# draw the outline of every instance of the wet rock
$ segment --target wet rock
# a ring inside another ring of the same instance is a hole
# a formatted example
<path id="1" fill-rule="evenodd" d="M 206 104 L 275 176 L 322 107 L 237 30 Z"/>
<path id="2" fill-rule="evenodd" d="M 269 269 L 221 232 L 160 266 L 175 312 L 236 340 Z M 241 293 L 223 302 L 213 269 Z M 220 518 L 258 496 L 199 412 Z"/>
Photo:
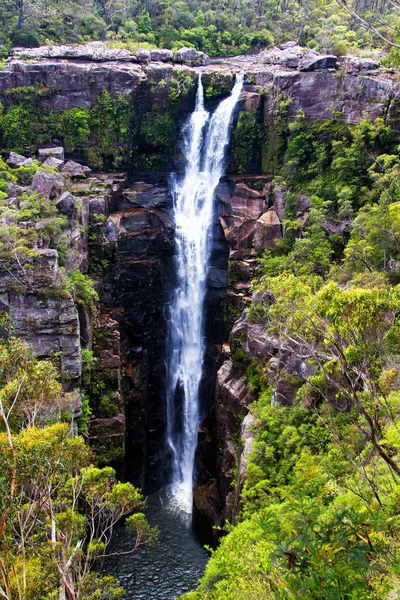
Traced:
<path id="1" fill-rule="evenodd" d="M 204 543 L 209 543 L 211 538 L 216 543 L 217 534 L 213 528 L 213 524 L 220 523 L 221 502 L 217 482 L 213 479 L 206 484 L 199 486 L 195 486 L 193 493 L 194 512 L 193 519 L 193 525 L 200 539 Z"/>
<path id="2" fill-rule="evenodd" d="M 215 288 L 222 288 L 225 292 L 227 280 L 227 271 L 224 269 L 219 269 L 215 267 L 210 267 L 208 275 L 208 286 Z"/>
<path id="3" fill-rule="evenodd" d="M 15 152 L 11 152 L 6 162 L 10 166 L 15 168 L 28 165 L 28 164 L 32 164 L 32 159 L 16 153 Z"/>
<path id="4" fill-rule="evenodd" d="M 63 162 L 64 160 L 64 148 L 62 147 L 51 147 L 49 148 L 42 148 L 38 150 L 38 157 L 39 161 L 43 163 L 45 160 L 52 157 L 53 158 Z"/>
<path id="5" fill-rule="evenodd" d="M 48 199 L 51 199 L 57 196 L 63 190 L 65 186 L 65 182 L 64 178 L 58 175 L 49 174 L 49 173 L 41 171 L 37 171 L 34 176 L 32 182 L 32 190 L 37 192 L 41 195 Z"/>

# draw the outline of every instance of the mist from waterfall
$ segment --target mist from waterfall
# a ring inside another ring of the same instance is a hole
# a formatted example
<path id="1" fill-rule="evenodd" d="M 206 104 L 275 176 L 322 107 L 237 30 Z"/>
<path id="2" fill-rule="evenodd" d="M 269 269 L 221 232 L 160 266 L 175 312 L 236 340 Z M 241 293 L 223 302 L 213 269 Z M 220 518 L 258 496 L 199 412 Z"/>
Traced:
<path id="1" fill-rule="evenodd" d="M 192 510 L 193 476 L 194 461 L 200 417 L 199 406 L 199 390 L 206 346 L 204 320 L 204 305 L 210 256 L 215 190 L 223 174 L 225 154 L 228 143 L 233 113 L 242 88 L 243 76 L 238 74 L 230 96 L 221 102 L 211 116 L 204 108 L 203 85 L 199 76 L 195 108 L 183 130 L 186 165 L 183 177 L 172 182 L 174 202 L 176 260 L 176 287 L 171 301 L 167 345 L 167 441 L 172 454 L 172 496 L 177 507 L 190 514 Z"/>

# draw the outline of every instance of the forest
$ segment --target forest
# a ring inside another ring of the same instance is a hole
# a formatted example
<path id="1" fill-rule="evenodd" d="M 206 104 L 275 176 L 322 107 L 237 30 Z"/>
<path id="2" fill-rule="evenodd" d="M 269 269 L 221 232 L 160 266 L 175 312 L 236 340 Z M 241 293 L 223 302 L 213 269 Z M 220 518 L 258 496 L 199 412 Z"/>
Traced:
<path id="1" fill-rule="evenodd" d="M 135 0 L 62 0 L 55 2 L 48 0 L 0 0 L 0 57 L 6 57 L 11 46 L 35 47 L 44 44 L 76 43 L 93 40 L 108 40 L 110 44 L 129 47 L 145 46 L 177 49 L 182 46 L 198 48 L 211 56 L 235 55 L 255 52 L 291 39 L 298 39 L 304 46 L 341 55 L 360 49 L 370 49 L 384 45 L 386 39 L 396 42 L 398 14 L 398 3 L 385 0 L 357 0 L 350 13 L 346 8 L 348 4 L 325 0 L 252 0 L 219 2 L 212 0 L 170 1 L 146 0 L 142 2 Z M 369 23 L 371 28 L 365 27 L 365 23 Z"/>
<path id="2" fill-rule="evenodd" d="M 270 215 L 275 210 L 281 233 L 272 243 L 231 250 L 219 238 L 214 247 L 223 249 L 212 275 L 227 288 L 222 293 L 224 338 L 207 346 L 207 360 L 214 361 L 210 389 L 228 343 L 235 382 L 242 382 L 250 402 L 230 410 L 235 432 L 229 442 L 235 463 L 228 475 L 237 510 L 230 519 L 216 525 L 205 571 L 196 589 L 175 597 L 190 600 L 391 600 L 400 598 L 400 155 L 398 82 L 400 6 L 397 0 L 175 0 L 0 0 L 0 84 L 10 74 L 13 48 L 103 41 L 112 49 L 196 48 L 213 57 L 251 56 L 293 40 L 310 51 L 378 60 L 372 72 L 349 74 L 342 65 L 326 70 L 278 72 L 289 81 L 333 81 L 354 113 L 331 111 L 309 119 L 303 110 L 290 110 L 296 99 L 274 90 L 276 64 L 244 76 L 245 100 L 225 126 L 231 138 L 221 197 L 225 202 L 229 186 L 240 185 L 244 206 L 256 198 Z M 198 67 L 164 64 L 149 77 L 149 64 L 133 66 L 135 79 L 128 93 L 112 90 L 98 65 L 86 74 L 95 99 L 76 89 L 64 107 L 57 106 L 59 89 L 42 82 L 1 89 L 0 126 L 0 598 L 7 600 L 111 600 L 128 597 L 117 577 L 107 572 L 107 557 L 122 554 L 131 556 L 149 546 L 148 560 L 161 532 L 146 517 L 147 472 L 166 452 L 159 439 L 169 431 L 160 409 L 162 394 L 157 377 L 167 361 L 155 353 L 165 346 L 168 285 L 177 281 L 170 261 L 177 246 L 169 168 L 181 158 L 192 105 L 205 111 L 194 89 L 199 85 Z M 231 423 L 209 423 L 218 413 L 216 406 L 194 430 L 206 457 L 194 456 L 201 477 L 219 478 L 205 467 L 208 453 L 220 461 L 224 448 L 211 436 Z M 229 74 L 214 71 L 204 74 L 205 104 L 212 111 L 230 95 L 237 65 L 224 62 Z M 243 335 L 232 336 L 236 323 L 243 318 L 272 349 L 269 353 L 250 352 Z M 245 412 L 254 418 L 243 481 L 239 472 L 245 444 L 241 431 Z M 130 546 L 117 550 L 112 538 L 124 523 Z M 373 98 L 365 79 L 390 91 Z M 39 63 L 23 58 L 27 81 Z M 38 356 L 33 345 L 51 338 L 48 349 Z M 237 283 L 241 305 L 228 304 Z M 282 384 L 293 393 L 292 401 L 282 402 Z M 62 59 L 47 69 L 70 67 Z M 55 144 L 50 153 L 40 157 L 40 149 Z M 180 408 L 185 393 L 174 390 Z M 271 83 L 261 78 L 270 67 Z M 156 397 L 154 421 L 149 407 Z M 155 477 L 148 489 L 161 487 Z M 205 235 L 217 228 L 211 220 Z M 369 116 L 372 104 L 380 116 Z"/>

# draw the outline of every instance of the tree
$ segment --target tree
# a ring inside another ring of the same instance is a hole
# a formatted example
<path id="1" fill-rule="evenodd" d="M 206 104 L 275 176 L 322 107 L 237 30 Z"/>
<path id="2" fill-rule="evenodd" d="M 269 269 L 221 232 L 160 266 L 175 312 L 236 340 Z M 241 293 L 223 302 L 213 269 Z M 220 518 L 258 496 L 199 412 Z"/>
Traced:
<path id="1" fill-rule="evenodd" d="M 396 390 L 395 365 L 400 352 L 400 333 L 398 317 L 400 309 L 400 291 L 397 287 L 368 289 L 353 287 L 344 290 L 332 281 L 321 288 L 317 278 L 308 280 L 286 274 L 267 280 L 264 284 L 276 298 L 268 310 L 267 318 L 271 328 L 280 338 L 282 351 L 293 352 L 314 367 L 316 374 L 306 378 L 301 395 L 310 405 L 316 405 L 320 397 L 340 410 L 349 412 L 359 433 L 370 444 L 372 449 L 386 464 L 392 476 L 397 480 L 400 476 L 400 464 L 387 447 L 383 432 L 386 424 L 395 420 L 396 409 L 392 404 L 394 391 Z M 370 482 L 376 494 L 374 483 Z"/>
<path id="2" fill-rule="evenodd" d="M 400 31 L 397 26 L 387 20 L 384 15 L 388 15 L 393 9 L 396 22 L 398 21 L 398 10 L 400 10 L 400 4 L 397 0 L 393 0 L 378 2 L 366 2 L 360 3 L 356 2 L 354 9 L 351 0 L 339 0 L 340 4 L 357 20 L 369 31 L 391 46 L 400 48 L 400 44 L 397 41 Z"/>
<path id="3" fill-rule="evenodd" d="M 143 512 L 133 512 L 144 508 L 142 496 L 132 484 L 116 482 L 114 469 L 108 468 L 99 469 L 91 464 L 94 458 L 82 437 L 72 435 L 70 424 L 57 422 L 51 426 L 48 421 L 59 416 L 53 406 L 62 407 L 61 387 L 55 379 L 55 371 L 51 363 L 37 361 L 28 347 L 19 340 L 11 338 L 0 345 L 0 496 L 0 596 L 6 600 L 40 598 L 52 600 L 57 590 L 59 599 L 78 600 L 98 599 L 107 600 L 120 597 L 123 592 L 114 578 L 102 578 L 94 569 L 99 566 L 107 555 L 115 524 L 127 516 L 126 524 L 133 534 L 131 549 L 125 553 L 134 552 L 139 545 L 150 543 L 157 533 L 148 525 Z"/>

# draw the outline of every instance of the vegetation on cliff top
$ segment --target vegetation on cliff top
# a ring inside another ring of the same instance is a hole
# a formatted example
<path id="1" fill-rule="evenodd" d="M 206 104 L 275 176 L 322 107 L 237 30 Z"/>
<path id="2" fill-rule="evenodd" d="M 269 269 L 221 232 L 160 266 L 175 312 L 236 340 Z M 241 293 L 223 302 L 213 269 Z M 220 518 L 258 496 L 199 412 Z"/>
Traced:
<path id="1" fill-rule="evenodd" d="M 201 0 L 189 0 L 176 3 L 148 0 L 144 2 L 136 0 L 63 0 L 58 3 L 45 0 L 1 0 L 0 6 L 2 54 L 6 55 L 10 44 L 17 46 L 36 46 L 40 44 L 90 41 L 94 39 L 109 39 L 121 43 L 140 44 L 177 49 L 182 46 L 193 46 L 213 56 L 245 53 L 291 39 L 299 39 L 305 45 L 327 51 L 333 51 L 343 54 L 352 49 L 368 46 L 372 38 L 372 33 L 339 2 L 327 0 L 322 4 L 314 0 L 304 2 L 297 0 L 262 2 L 247 1 L 239 3 L 232 1 L 223 4 Z M 381 2 L 379 6 L 380 18 L 373 20 L 375 28 L 385 37 L 395 38 L 397 19 L 395 3 Z M 368 20 L 376 10 L 376 2 L 368 1 L 362 3 L 362 7 L 357 3 L 356 10 Z"/>

